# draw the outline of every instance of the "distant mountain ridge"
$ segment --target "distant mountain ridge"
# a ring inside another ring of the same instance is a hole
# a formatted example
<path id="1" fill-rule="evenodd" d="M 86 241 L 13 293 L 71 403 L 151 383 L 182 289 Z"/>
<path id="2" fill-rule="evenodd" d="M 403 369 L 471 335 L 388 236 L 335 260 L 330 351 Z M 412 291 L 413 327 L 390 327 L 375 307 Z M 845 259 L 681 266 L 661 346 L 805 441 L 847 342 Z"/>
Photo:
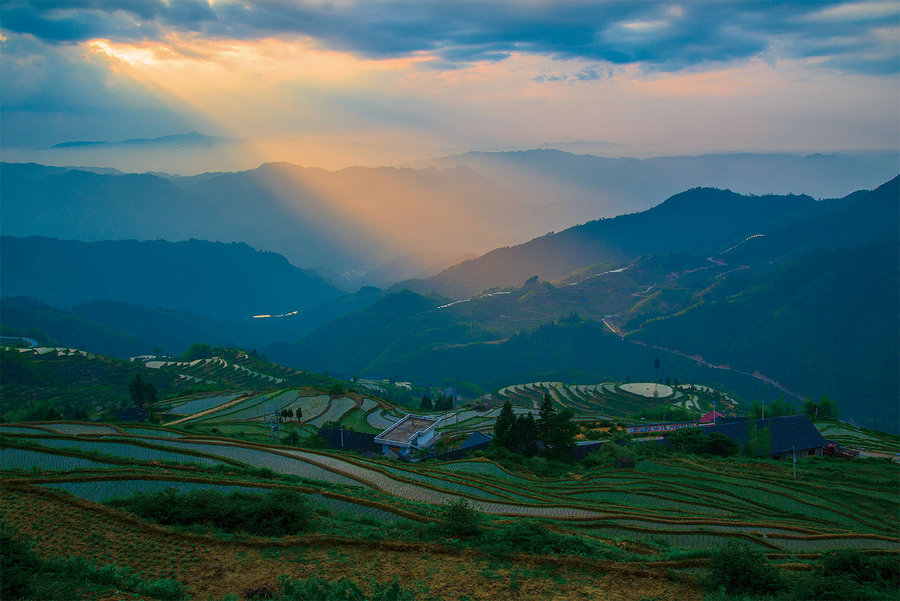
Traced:
<path id="1" fill-rule="evenodd" d="M 49 148 L 55 149 L 83 147 L 88 146 L 94 147 L 103 146 L 166 146 L 197 145 L 208 146 L 233 143 L 237 141 L 231 139 L 201 134 L 196 131 L 183 134 L 176 134 L 152 138 L 138 138 L 115 141 L 69 141 L 55 144 Z"/>
<path id="2" fill-rule="evenodd" d="M 571 224 L 649 209 L 662 198 L 666 198 L 689 188 L 710 187 L 733 190 L 737 193 L 763 195 L 807 194 L 817 198 L 838 198 L 860 189 L 872 189 L 900 172 L 900 159 L 895 152 L 807 154 L 769 153 L 731 153 L 645 158 L 610 158 L 546 148 L 503 152 L 471 152 L 409 163 L 414 167 L 466 165 L 527 201 L 546 204 L 565 217 L 563 223 Z"/>
<path id="3" fill-rule="evenodd" d="M 0 213 L 3 234 L 25 237 L 35 235 L 87 241 L 134 239 L 186 240 L 191 238 L 228 242 L 245 242 L 257 248 L 282 254 L 295 264 L 335 274 L 334 279 L 346 279 L 348 288 L 371 283 L 385 284 L 419 272 L 431 262 L 426 257 L 437 251 L 459 256 L 477 247 L 481 251 L 512 241 L 523 240 L 542 231 L 548 217 L 537 208 L 531 210 L 479 174 L 465 167 L 442 169 L 351 168 L 336 172 L 273 163 L 245 172 L 207 174 L 190 177 L 164 177 L 148 174 L 110 174 L 29 164 L 2 163 L 0 169 L 3 197 Z M 368 271 L 378 272 L 371 280 L 364 279 Z"/>
<path id="4" fill-rule="evenodd" d="M 76 304 L 99 300 L 112 300 L 147 306 L 187 311 L 220 319 L 241 320 L 259 314 L 281 314 L 319 305 L 342 294 L 314 272 L 293 267 L 283 256 L 258 251 L 243 243 L 217 243 L 195 240 L 183 242 L 151 241 L 121 241 L 81 242 L 38 237 L 21 238 L 4 235 L 0 240 L 4 296 L 26 296 L 63 308 Z"/>
<path id="5" fill-rule="evenodd" d="M 742 196 L 726 190 L 708 189 L 693 189 L 673 196 L 657 206 L 644 212 L 589 222 L 557 233 L 552 233 L 514 247 L 500 248 L 478 258 L 458 264 L 429 279 L 404 282 L 396 286 L 424 292 L 433 292 L 459 299 L 495 287 L 518 286 L 534 274 L 545 280 L 559 280 L 578 270 L 597 265 L 613 268 L 645 254 L 687 252 L 698 252 L 738 241 L 783 220 L 827 211 L 828 205 L 806 196 Z"/>

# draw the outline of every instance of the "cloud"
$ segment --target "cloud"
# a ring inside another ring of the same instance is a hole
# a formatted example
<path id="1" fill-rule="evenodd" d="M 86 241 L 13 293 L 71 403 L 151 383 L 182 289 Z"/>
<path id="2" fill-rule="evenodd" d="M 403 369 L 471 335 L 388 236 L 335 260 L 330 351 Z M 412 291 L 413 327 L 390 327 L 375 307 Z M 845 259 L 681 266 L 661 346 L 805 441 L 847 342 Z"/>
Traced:
<path id="1" fill-rule="evenodd" d="M 358 0 L 354 2 L 287 1 L 185 0 L 140 0 L 42 1 L 10 0 L 2 5 L 2 27 L 7 31 L 28 34 L 53 44 L 74 43 L 101 37 L 121 42 L 161 39 L 173 33 L 228 39 L 255 39 L 304 36 L 316 40 L 322 47 L 376 59 L 426 54 L 445 67 L 483 61 L 501 61 L 516 53 L 538 54 L 560 59 L 577 59 L 621 65 L 638 64 L 649 70 L 674 71 L 763 56 L 774 60 L 815 56 L 823 58 L 822 65 L 844 71 L 890 74 L 900 70 L 897 61 L 884 60 L 896 52 L 896 40 L 877 35 L 879 30 L 898 27 L 897 3 L 892 0 L 881 2 L 838 2 L 754 1 L 709 2 L 701 0 L 679 3 L 616 1 L 484 1 Z M 849 37 L 857 42 L 849 45 L 841 42 Z"/>
<path id="2" fill-rule="evenodd" d="M 615 74 L 615 69 L 598 65 L 590 65 L 578 71 L 569 73 L 548 72 L 540 74 L 532 79 L 536 82 L 579 82 L 592 81 L 610 78 Z"/>
<path id="3" fill-rule="evenodd" d="M 105 58 L 76 46 L 49 45 L 30 37 L 12 34 L 6 37 L 0 44 L 3 59 L 0 63 L 0 78 L 3 82 L 3 93 L 0 97 L 0 109 L 3 119 L 0 141 L 5 146 L 40 146 L 62 141 L 56 131 L 65 130 L 70 135 L 88 139 L 145 136 L 151 136 L 161 128 L 165 131 L 181 131 L 188 128 L 188 122 L 162 103 L 158 97 L 133 80 L 113 72 Z"/>

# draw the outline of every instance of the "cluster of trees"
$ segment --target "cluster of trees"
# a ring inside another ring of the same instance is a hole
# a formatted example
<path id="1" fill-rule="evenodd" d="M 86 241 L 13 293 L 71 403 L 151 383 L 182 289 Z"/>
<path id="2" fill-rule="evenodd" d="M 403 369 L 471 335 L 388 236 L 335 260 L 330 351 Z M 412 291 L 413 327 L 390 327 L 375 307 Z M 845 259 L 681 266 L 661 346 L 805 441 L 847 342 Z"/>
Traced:
<path id="1" fill-rule="evenodd" d="M 530 413 L 516 416 L 509 401 L 505 402 L 495 423 L 493 444 L 529 458 L 538 453 L 538 443 L 542 443 L 546 454 L 550 457 L 558 459 L 566 459 L 574 445 L 574 439 L 579 427 L 572 421 L 573 413 L 569 408 L 557 411 L 550 396 L 546 394 L 540 407 L 538 420 Z"/>
<path id="2" fill-rule="evenodd" d="M 702 428 L 686 427 L 669 434 L 667 438 L 672 448 L 678 452 L 691 454 L 723 456 L 725 457 L 737 455 L 740 449 L 736 443 L 729 437 L 719 433 L 713 433 L 707 434 Z"/>
<path id="3" fill-rule="evenodd" d="M 132 405 L 140 409 L 149 408 L 158 401 L 157 391 L 154 385 L 148 382 L 142 380 L 140 374 L 136 374 L 129 386 L 129 394 Z"/>
<path id="4" fill-rule="evenodd" d="M 214 355 L 214 349 L 208 344 L 200 342 L 192 344 L 184 353 L 182 356 L 182 360 L 188 362 L 200 359 L 212 358 Z"/>
<path id="5" fill-rule="evenodd" d="M 832 419 L 836 420 L 839 416 L 839 412 L 835 402 L 828 398 L 827 395 L 823 395 L 822 399 L 817 403 L 807 398 L 803 399 L 802 406 L 803 412 L 813 419 Z"/>
<path id="6" fill-rule="evenodd" d="M 766 404 L 752 403 L 751 414 L 755 419 L 766 418 L 771 418 L 789 415 L 795 415 L 800 413 L 794 404 L 780 398 Z M 824 395 L 818 403 L 806 398 L 802 402 L 802 411 L 812 419 L 836 419 L 840 416 L 836 403 Z"/>
<path id="7" fill-rule="evenodd" d="M 632 419 L 638 420 L 642 418 L 653 421 L 691 421 L 697 419 L 697 412 L 686 409 L 675 405 L 663 404 L 663 405 L 643 409 L 633 414 Z"/>
<path id="8" fill-rule="evenodd" d="M 447 396 L 443 393 L 439 393 L 433 401 L 428 395 L 423 395 L 420 405 L 420 411 L 443 411 L 452 410 L 454 405 L 452 397 Z"/>
<path id="9" fill-rule="evenodd" d="M 298 420 L 303 417 L 302 412 L 302 408 L 298 407 L 295 414 L 294 410 L 288 408 L 280 410 L 280 415 L 281 419 L 292 420 L 295 416 Z"/>

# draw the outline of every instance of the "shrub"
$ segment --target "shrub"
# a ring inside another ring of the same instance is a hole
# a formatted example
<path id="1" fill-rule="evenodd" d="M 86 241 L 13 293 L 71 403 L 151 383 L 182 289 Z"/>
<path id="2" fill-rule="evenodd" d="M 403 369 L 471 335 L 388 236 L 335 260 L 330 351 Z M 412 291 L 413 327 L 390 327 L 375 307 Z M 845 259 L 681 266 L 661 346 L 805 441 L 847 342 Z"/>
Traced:
<path id="1" fill-rule="evenodd" d="M 325 449 L 330 448 L 327 440 L 315 434 L 314 434 L 301 439 L 298 445 L 300 448 L 313 449 Z"/>
<path id="2" fill-rule="evenodd" d="M 39 569 L 41 562 L 29 544 L 13 533 L 5 523 L 0 523 L 0 599 L 10 599 L 27 598 L 33 596 L 31 581 L 34 575 Z"/>
<path id="3" fill-rule="evenodd" d="M 443 509 L 443 527 L 449 534 L 459 537 L 473 536 L 479 533 L 481 529 L 482 516 L 469 503 L 466 499 L 461 498 L 457 498 L 446 504 Z"/>
<path id="4" fill-rule="evenodd" d="M 867 555 L 853 549 L 843 549 L 826 552 L 815 572 L 800 579 L 792 593 L 792 598 L 797 600 L 813 598 L 824 601 L 893 601 L 900 597 L 900 563 L 896 557 Z"/>
<path id="5" fill-rule="evenodd" d="M 170 488 L 160 493 L 152 494 L 140 494 L 124 499 L 112 499 L 108 504 L 131 512 L 161 524 L 218 528 L 231 532 L 243 532 L 264 536 L 274 536 L 291 535 L 310 530 L 313 524 L 314 511 L 304 494 L 293 491 L 280 490 L 259 494 L 236 492 L 226 495 L 214 490 L 202 490 L 182 493 Z"/>
<path id="6" fill-rule="evenodd" d="M 590 556 L 594 554 L 595 549 L 588 541 L 579 537 L 558 533 L 547 529 L 542 523 L 532 520 L 521 520 L 493 533 L 491 538 L 497 543 L 517 552 L 521 552 L 537 554 L 560 554 Z"/>
<path id="7" fill-rule="evenodd" d="M 371 593 L 367 595 L 352 581 L 345 579 L 334 582 L 329 582 L 320 578 L 312 578 L 304 580 L 294 580 L 286 575 L 281 575 L 278 579 L 283 591 L 285 601 L 319 601 L 323 600 L 334 601 L 414 601 L 415 597 L 412 591 L 402 589 L 396 577 L 388 584 L 371 583 Z"/>
<path id="8" fill-rule="evenodd" d="M 678 430 L 668 435 L 668 440 L 672 448 L 677 452 L 693 454 L 706 454 L 720 456 L 732 456 L 738 454 L 740 448 L 728 437 L 719 433 L 708 434 L 701 429 L 689 427 Z"/>
<path id="9" fill-rule="evenodd" d="M 709 573 L 704 583 L 706 589 L 712 591 L 722 588 L 731 595 L 753 593 L 758 594 L 777 593 L 785 588 L 785 583 L 781 575 L 759 549 L 752 547 L 744 542 L 729 540 L 725 545 L 713 551 L 708 564 Z"/>

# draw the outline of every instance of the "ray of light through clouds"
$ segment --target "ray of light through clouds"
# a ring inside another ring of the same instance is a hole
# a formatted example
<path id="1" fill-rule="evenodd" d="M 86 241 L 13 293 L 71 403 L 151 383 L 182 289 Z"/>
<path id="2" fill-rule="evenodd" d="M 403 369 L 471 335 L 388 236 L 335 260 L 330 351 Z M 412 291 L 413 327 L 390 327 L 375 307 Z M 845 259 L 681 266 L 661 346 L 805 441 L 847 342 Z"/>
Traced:
<path id="1" fill-rule="evenodd" d="M 2 142 L 6 153 L 73 140 L 118 140 L 193 131 L 243 141 L 216 155 L 223 168 L 250 167 L 270 159 L 334 168 L 355 164 L 391 164 L 455 150 L 521 148 L 552 141 L 613 141 L 619 154 L 690 154 L 713 150 L 896 149 L 899 143 L 900 4 L 896 2 L 500 2 L 387 2 L 140 0 L 35 1 L 9 0 L 2 4 Z M 183 170 L 211 168 L 184 164 Z"/>

